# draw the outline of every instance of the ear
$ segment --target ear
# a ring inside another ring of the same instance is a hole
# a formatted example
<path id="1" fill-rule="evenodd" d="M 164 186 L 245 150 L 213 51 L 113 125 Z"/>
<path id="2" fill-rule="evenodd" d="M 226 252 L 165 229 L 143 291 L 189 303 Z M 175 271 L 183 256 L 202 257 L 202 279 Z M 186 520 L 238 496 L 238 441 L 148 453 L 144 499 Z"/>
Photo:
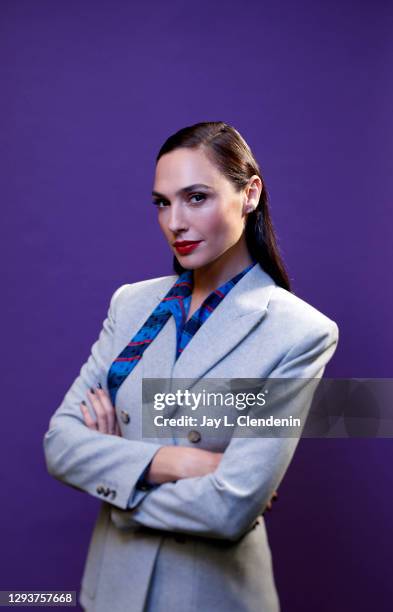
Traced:
<path id="1" fill-rule="evenodd" d="M 263 185 L 261 178 L 257 175 L 253 175 L 249 180 L 248 184 L 244 189 L 244 194 L 243 211 L 245 215 L 253 211 L 258 206 L 259 200 Z"/>

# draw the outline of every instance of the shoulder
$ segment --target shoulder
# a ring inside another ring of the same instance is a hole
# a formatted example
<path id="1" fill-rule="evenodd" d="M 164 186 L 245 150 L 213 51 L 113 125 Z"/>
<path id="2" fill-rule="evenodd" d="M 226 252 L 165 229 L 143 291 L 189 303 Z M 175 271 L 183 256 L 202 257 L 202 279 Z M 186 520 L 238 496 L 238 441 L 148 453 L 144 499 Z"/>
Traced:
<path id="1" fill-rule="evenodd" d="M 132 283 L 126 283 L 117 288 L 112 295 L 110 300 L 112 309 L 120 307 L 124 305 L 128 305 L 130 301 L 134 300 L 147 299 L 151 296 L 152 297 L 168 291 L 178 277 L 178 275 L 174 274 L 172 275 L 162 276 L 143 280 Z"/>
<path id="2" fill-rule="evenodd" d="M 326 314 L 322 312 L 312 305 L 293 293 L 277 285 L 276 284 L 270 296 L 267 313 L 268 318 L 280 336 L 285 335 L 289 343 L 296 344 L 307 339 L 325 338 L 329 341 L 338 341 L 339 331 L 337 323 Z"/>

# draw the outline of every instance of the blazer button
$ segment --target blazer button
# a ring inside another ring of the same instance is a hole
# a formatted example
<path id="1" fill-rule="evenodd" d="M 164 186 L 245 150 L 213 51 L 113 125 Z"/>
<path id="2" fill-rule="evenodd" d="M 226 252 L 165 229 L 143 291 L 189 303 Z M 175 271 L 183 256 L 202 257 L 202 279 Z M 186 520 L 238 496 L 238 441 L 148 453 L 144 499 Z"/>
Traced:
<path id="1" fill-rule="evenodd" d="M 106 498 L 110 493 L 111 491 L 109 487 L 108 487 L 104 489 L 103 493 Z"/>
<path id="2" fill-rule="evenodd" d="M 111 498 L 114 499 L 115 499 L 116 495 L 116 490 L 112 490 L 111 493 Z"/>
<path id="3" fill-rule="evenodd" d="M 124 410 L 121 410 L 121 418 L 123 422 L 123 423 L 128 424 L 130 421 L 130 416 L 128 412 Z"/>
<path id="4" fill-rule="evenodd" d="M 195 443 L 200 441 L 201 439 L 201 435 L 198 431 L 194 430 L 192 430 L 188 432 L 187 437 L 189 441 Z"/>
<path id="5" fill-rule="evenodd" d="M 103 494 L 105 490 L 103 486 L 101 485 L 99 485 L 98 487 L 97 485 L 96 492 L 101 495 L 102 494 Z"/>

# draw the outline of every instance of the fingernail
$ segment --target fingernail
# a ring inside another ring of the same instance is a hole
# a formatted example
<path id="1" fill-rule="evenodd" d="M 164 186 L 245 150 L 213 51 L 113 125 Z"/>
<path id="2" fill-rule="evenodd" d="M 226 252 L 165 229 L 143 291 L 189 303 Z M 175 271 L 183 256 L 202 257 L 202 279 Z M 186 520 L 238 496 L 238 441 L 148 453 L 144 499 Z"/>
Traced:
<path id="1" fill-rule="evenodd" d="M 95 392 L 93 388 L 90 388 L 90 392 L 94 394 Z"/>
<path id="2" fill-rule="evenodd" d="M 97 385 L 98 388 L 101 389 L 102 389 L 102 386 L 100 382 L 98 382 Z"/>
<path id="3" fill-rule="evenodd" d="M 87 406 L 86 402 L 83 400 L 81 403 L 85 406 Z"/>

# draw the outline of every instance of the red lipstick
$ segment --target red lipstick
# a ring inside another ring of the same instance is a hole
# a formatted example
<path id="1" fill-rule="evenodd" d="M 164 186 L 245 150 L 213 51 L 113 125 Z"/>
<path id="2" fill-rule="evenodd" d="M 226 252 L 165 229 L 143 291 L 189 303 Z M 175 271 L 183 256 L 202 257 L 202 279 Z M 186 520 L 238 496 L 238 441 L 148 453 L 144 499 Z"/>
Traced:
<path id="1" fill-rule="evenodd" d="M 184 255 L 188 254 L 194 251 L 197 246 L 203 241 L 177 241 L 172 245 L 175 247 L 179 254 Z"/>

